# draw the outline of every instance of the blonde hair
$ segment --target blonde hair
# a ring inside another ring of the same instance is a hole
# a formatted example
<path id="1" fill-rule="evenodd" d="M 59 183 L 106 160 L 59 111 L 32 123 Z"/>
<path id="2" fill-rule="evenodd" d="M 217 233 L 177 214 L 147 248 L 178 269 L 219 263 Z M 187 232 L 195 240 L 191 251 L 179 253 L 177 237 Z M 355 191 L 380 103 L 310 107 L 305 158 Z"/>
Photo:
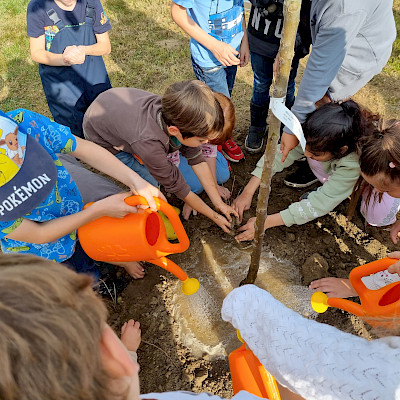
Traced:
<path id="1" fill-rule="evenodd" d="M 91 287 L 92 279 L 86 275 L 76 273 L 59 264 L 30 255 L 0 255 L 0 398 L 6 400 L 41 400 L 45 399 L 64 400 L 106 400 L 123 397 L 110 393 L 109 386 L 111 379 L 103 369 L 101 360 L 100 347 L 102 331 L 106 322 L 107 312 L 103 303 L 94 293 Z"/>
<path id="2" fill-rule="evenodd" d="M 174 83 L 166 89 L 161 101 L 162 105 L 162 115 L 164 120 L 168 126 L 176 126 L 182 134 L 183 138 L 187 138 L 195 136 L 203 138 L 220 133 L 223 129 L 224 125 L 224 118 L 222 109 L 213 92 L 205 83 L 197 80 L 191 80 Z"/>

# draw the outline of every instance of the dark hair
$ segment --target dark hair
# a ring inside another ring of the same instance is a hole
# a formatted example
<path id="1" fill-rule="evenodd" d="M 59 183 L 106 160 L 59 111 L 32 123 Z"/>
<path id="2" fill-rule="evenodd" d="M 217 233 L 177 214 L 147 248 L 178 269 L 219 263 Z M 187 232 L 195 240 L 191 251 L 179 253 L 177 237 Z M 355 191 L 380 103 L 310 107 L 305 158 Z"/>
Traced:
<path id="1" fill-rule="evenodd" d="M 308 115 L 306 120 L 303 125 L 303 129 L 306 142 L 309 151 L 315 154 L 326 152 L 330 152 L 336 160 L 355 151 L 358 139 L 364 134 L 365 128 L 365 123 L 363 115 L 358 104 L 351 100 L 340 103 L 329 103 L 325 104 Z M 341 151 L 345 145 L 349 148 L 345 153 Z"/>
<path id="2" fill-rule="evenodd" d="M 206 138 L 211 135 L 214 137 L 220 135 L 224 126 L 224 118 L 222 109 L 213 92 L 205 83 L 197 80 L 190 80 L 175 83 L 169 86 L 166 90 L 161 100 L 162 106 L 162 115 L 164 120 L 168 126 L 176 126 L 182 134 L 183 138 L 196 137 Z"/>
<path id="3" fill-rule="evenodd" d="M 392 119 L 390 120 L 381 119 L 379 116 L 371 114 L 369 118 L 368 133 L 361 138 L 357 145 L 357 152 L 359 156 L 360 166 L 361 172 L 365 175 L 371 177 L 380 174 L 382 175 L 382 180 L 389 184 L 393 182 L 400 183 L 400 121 Z M 349 218 L 353 215 L 359 199 L 362 194 L 366 191 L 366 205 L 372 199 L 373 187 L 361 177 L 360 177 L 355 186 L 352 194 L 348 212 Z M 379 193 L 373 200 L 381 201 L 382 193 Z"/>
<path id="4" fill-rule="evenodd" d="M 235 108 L 230 98 L 219 92 L 215 92 L 215 96 L 219 103 L 222 109 L 224 118 L 224 124 L 222 132 L 218 137 L 213 139 L 208 142 L 215 145 L 222 144 L 233 137 L 233 131 L 236 121 Z"/>

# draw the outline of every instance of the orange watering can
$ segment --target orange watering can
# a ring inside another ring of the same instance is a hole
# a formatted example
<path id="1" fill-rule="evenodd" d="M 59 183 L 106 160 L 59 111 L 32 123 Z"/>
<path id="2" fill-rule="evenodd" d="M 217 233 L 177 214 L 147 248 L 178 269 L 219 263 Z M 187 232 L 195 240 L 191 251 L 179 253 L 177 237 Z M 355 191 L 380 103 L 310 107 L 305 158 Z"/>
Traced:
<path id="1" fill-rule="evenodd" d="M 169 219 L 178 239 L 178 243 L 169 243 L 164 223 L 158 213 L 152 211 L 148 208 L 141 213 L 134 213 L 128 214 L 123 218 L 102 217 L 85 225 L 78 229 L 79 240 L 85 252 L 96 261 L 115 262 L 145 261 L 159 266 L 170 272 L 182 281 L 182 293 L 189 295 L 195 293 L 199 287 L 198 279 L 188 277 L 182 269 L 172 261 L 165 257 L 170 254 L 183 252 L 187 250 L 190 243 L 179 217 L 173 207 L 159 198 L 154 198 L 158 210 L 162 211 Z M 140 204 L 147 205 L 145 198 L 141 196 L 131 196 L 124 199 L 128 205 L 135 206 Z M 89 202 L 85 208 L 93 204 Z"/>
<path id="2" fill-rule="evenodd" d="M 311 305 L 314 310 L 319 313 L 323 313 L 330 307 L 335 307 L 349 312 L 360 317 L 372 326 L 384 326 L 389 328 L 395 321 L 395 319 L 400 317 L 400 282 L 394 282 L 377 290 L 371 290 L 366 287 L 360 278 L 385 270 L 391 265 L 397 262 L 399 259 L 388 258 L 384 258 L 353 269 L 350 274 L 349 278 L 352 285 L 358 294 L 360 299 L 361 305 L 348 300 L 337 298 L 328 298 L 326 294 L 321 292 L 315 292 L 311 298 Z"/>
<path id="3" fill-rule="evenodd" d="M 236 394 L 240 391 L 244 390 L 259 397 L 271 400 L 281 400 L 279 390 L 275 379 L 264 367 L 250 349 L 247 349 L 238 331 L 238 338 L 243 342 L 242 346 L 230 353 L 229 358 L 229 363 L 231 374 L 233 389 L 233 393 Z"/>

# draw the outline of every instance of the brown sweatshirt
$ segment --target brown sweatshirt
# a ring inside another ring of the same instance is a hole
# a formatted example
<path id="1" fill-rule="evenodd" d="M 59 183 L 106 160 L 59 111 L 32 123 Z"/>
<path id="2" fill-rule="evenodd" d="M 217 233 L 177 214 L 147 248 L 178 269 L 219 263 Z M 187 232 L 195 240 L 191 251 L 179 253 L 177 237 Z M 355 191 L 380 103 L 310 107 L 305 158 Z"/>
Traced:
<path id="1" fill-rule="evenodd" d="M 167 159 L 167 154 L 179 149 L 190 165 L 195 165 L 205 161 L 200 147 L 189 147 L 173 143 L 161 114 L 161 96 L 135 88 L 112 88 L 99 95 L 85 113 L 83 124 L 85 138 L 96 143 L 115 154 L 121 151 L 137 155 L 143 162 L 151 174 L 168 192 L 173 193 L 182 200 L 190 193 L 190 188 L 178 168 Z"/>

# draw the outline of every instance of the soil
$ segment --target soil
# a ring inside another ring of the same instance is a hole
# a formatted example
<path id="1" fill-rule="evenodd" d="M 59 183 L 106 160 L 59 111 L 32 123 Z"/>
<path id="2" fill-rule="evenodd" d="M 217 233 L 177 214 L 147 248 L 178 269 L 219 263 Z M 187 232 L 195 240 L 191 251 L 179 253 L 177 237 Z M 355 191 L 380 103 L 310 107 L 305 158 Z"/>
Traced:
<path id="1" fill-rule="evenodd" d="M 142 330 L 142 343 L 138 351 L 140 367 L 141 393 L 180 390 L 190 390 L 196 392 L 206 391 L 228 398 L 233 396 L 227 357 L 213 357 L 205 352 L 195 355 L 190 346 L 186 347 L 177 332 L 183 322 L 176 317 L 169 304 L 172 297 L 171 284 L 178 280 L 163 269 L 149 264 L 145 279 L 131 282 L 115 301 L 108 300 L 110 314 L 109 323 L 118 331 L 125 320 L 132 318 L 141 322 Z M 345 201 L 330 214 L 317 220 L 301 226 L 279 227 L 267 231 L 264 240 L 263 249 L 270 252 L 279 259 L 288 261 L 299 271 L 304 286 L 313 279 L 325 276 L 347 277 L 351 269 L 363 263 L 372 261 L 385 255 L 388 250 L 396 250 L 386 230 L 365 226 L 361 216 L 356 214 L 349 223 L 345 217 L 349 201 Z M 169 256 L 185 270 L 202 256 L 201 239 L 211 242 L 220 240 L 224 235 L 220 229 L 205 217 L 197 216 L 182 222 L 191 241 L 190 248 L 185 253 Z M 301 194 L 311 189 L 297 190 L 283 185 L 283 178 L 298 166 L 293 167 L 275 176 L 272 183 L 272 189 L 268 211 L 272 213 L 279 211 L 298 199 Z M 318 321 L 333 325 L 342 330 L 369 338 L 371 337 L 370 329 L 358 318 L 336 309 L 329 309 L 326 313 L 316 317 Z M 233 194 L 235 198 L 240 189 L 244 187 L 259 155 L 246 155 L 246 162 L 231 163 L 232 169 L 231 179 L 225 184 L 230 190 L 234 181 Z M 237 143 L 243 147 L 246 121 L 239 123 L 239 130 L 236 134 Z M 209 270 L 204 269 L 205 263 L 198 263 L 195 271 L 190 273 L 197 278 L 209 274 Z M 239 248 L 233 238 L 227 236 L 224 240 L 233 248 Z M 251 210 L 245 213 L 245 220 L 255 213 L 256 195 Z M 181 206 L 176 198 L 169 198 L 170 204 Z M 248 266 L 244 263 L 241 268 L 245 277 Z M 219 284 L 215 281 L 216 291 Z M 237 348 L 241 344 L 237 340 Z"/>

